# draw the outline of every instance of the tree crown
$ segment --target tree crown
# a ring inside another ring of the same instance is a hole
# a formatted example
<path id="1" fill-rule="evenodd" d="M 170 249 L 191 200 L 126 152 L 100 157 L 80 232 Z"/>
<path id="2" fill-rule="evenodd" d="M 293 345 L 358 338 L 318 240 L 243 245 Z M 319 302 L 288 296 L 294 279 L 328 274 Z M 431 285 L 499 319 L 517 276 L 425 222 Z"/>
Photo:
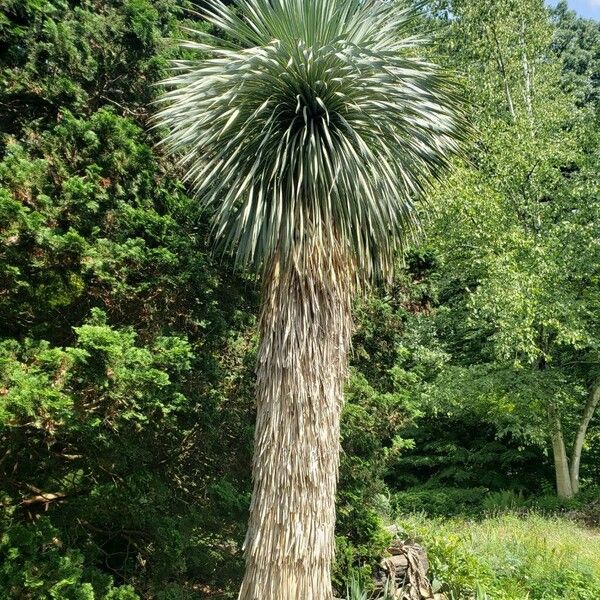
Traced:
<path id="1" fill-rule="evenodd" d="M 443 70 L 414 55 L 424 39 L 415 33 L 415 12 L 397 4 L 368 0 L 238 0 L 230 7 L 217 0 L 208 0 L 201 15 L 225 37 L 192 30 L 184 46 L 198 53 L 198 58 L 175 62 L 156 122 L 168 128 L 164 143 L 169 151 L 179 154 L 190 185 L 203 205 L 212 207 L 217 238 L 236 254 L 238 262 L 261 268 L 273 263 L 302 259 L 308 249 L 327 253 L 334 243 L 340 245 L 366 278 L 390 274 L 394 254 L 416 227 L 414 203 L 459 148 L 463 119 L 455 86 Z"/>

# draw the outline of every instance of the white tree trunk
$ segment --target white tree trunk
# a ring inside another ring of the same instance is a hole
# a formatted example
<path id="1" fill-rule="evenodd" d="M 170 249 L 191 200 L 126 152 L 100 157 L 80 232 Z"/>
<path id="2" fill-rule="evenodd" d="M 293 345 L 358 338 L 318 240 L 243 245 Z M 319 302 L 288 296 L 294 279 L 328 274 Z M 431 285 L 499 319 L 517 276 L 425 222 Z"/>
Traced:
<path id="1" fill-rule="evenodd" d="M 555 409 L 551 409 L 552 445 L 555 470 L 557 494 L 561 498 L 568 499 L 573 497 L 573 491 L 571 485 L 568 460 L 565 448 L 564 440 L 560 418 L 558 413 Z"/>
<path id="2" fill-rule="evenodd" d="M 281 272 L 276 265 L 266 277 L 260 327 L 261 338 L 257 370 L 257 416 L 253 468 L 254 486 L 245 546 L 246 570 L 239 596 L 240 600 L 330 600 L 332 596 L 330 570 L 334 552 L 335 497 L 338 471 L 340 418 L 347 370 L 347 358 L 351 337 L 351 270 L 339 256 L 322 256 L 315 252 L 310 258 Z"/>
<path id="3" fill-rule="evenodd" d="M 570 469 L 570 478 L 572 491 L 575 495 L 579 490 L 579 481 L 580 461 L 586 434 L 589 424 L 600 401 L 600 382 L 596 382 L 593 387 L 585 407 L 580 423 L 572 451 Z"/>
<path id="4" fill-rule="evenodd" d="M 532 122 L 533 118 L 532 95 L 532 82 L 529 64 L 529 60 L 527 54 L 527 48 L 525 36 L 526 31 L 525 28 L 525 22 L 523 19 L 522 24 L 521 36 L 522 54 L 522 60 L 524 80 L 524 99 L 528 117 Z"/>

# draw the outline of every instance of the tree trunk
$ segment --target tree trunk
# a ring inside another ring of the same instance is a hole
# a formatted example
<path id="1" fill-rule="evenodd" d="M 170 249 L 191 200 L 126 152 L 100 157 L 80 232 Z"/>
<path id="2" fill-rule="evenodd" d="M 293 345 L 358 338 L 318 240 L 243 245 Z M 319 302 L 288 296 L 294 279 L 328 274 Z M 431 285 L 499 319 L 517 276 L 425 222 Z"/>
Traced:
<path id="1" fill-rule="evenodd" d="M 600 401 L 600 382 L 596 382 L 593 387 L 587 401 L 580 423 L 573 448 L 571 457 L 570 472 L 570 478 L 572 491 L 575 495 L 579 490 L 579 475 L 581 455 L 588 427 L 597 406 Z"/>
<path id="2" fill-rule="evenodd" d="M 533 119 L 532 96 L 532 80 L 530 72 L 528 56 L 527 55 L 527 47 L 525 37 L 526 30 L 525 26 L 525 22 L 523 19 L 521 30 L 522 59 L 524 79 L 524 99 L 528 117 L 531 123 Z"/>
<path id="3" fill-rule="evenodd" d="M 565 447 L 560 418 L 556 409 L 552 408 L 550 412 L 552 432 L 552 444 L 555 469 L 557 494 L 561 498 L 567 499 L 573 497 L 573 491 L 571 485 L 568 460 Z"/>
<path id="4" fill-rule="evenodd" d="M 257 415 L 253 467 L 254 486 L 245 546 L 246 570 L 239 596 L 240 600 L 330 600 L 332 596 L 330 569 L 334 551 L 335 497 L 338 471 L 340 418 L 351 333 L 352 270 L 339 252 L 325 256 L 321 250 L 283 270 L 277 264 L 266 275 L 260 325 L 261 338 L 257 369 Z"/>

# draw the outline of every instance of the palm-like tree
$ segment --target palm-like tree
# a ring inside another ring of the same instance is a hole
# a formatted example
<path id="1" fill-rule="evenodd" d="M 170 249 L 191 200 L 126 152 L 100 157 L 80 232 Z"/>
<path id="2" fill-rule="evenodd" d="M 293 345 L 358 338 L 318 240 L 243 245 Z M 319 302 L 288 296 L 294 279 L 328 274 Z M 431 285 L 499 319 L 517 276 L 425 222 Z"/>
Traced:
<path id="1" fill-rule="evenodd" d="M 339 427 L 352 325 L 351 300 L 359 284 L 390 275 L 396 254 L 417 226 L 413 204 L 458 148 L 462 116 L 451 84 L 440 69 L 414 56 L 422 40 L 412 35 L 412 13 L 395 2 L 368 0 L 235 0 L 233 8 L 217 0 L 207 0 L 200 12 L 224 37 L 194 31 L 185 46 L 199 54 L 197 59 L 176 62 L 156 121 L 167 128 L 166 149 L 179 155 L 190 185 L 202 204 L 212 209 L 216 236 L 241 264 L 254 266 L 262 275 L 263 287 L 256 394 L 257 410 L 253 472 L 254 488 L 245 548 L 248 563 L 240 594 L 242 600 L 323 600 L 331 598 L 330 569 L 334 545 L 335 497 L 339 452 Z"/>

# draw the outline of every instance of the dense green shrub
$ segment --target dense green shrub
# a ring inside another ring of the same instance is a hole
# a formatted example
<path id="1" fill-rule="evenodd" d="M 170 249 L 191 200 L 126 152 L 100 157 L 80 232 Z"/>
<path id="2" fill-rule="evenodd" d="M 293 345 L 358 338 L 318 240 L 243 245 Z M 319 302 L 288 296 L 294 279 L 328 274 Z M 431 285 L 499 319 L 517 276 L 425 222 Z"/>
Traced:
<path id="1" fill-rule="evenodd" d="M 389 507 L 386 516 L 391 517 L 414 514 L 420 514 L 432 517 L 461 517 L 484 518 L 498 514 L 533 511 L 537 513 L 549 515 L 558 514 L 568 514 L 574 518 L 592 525 L 600 521 L 600 491 L 597 487 L 589 486 L 585 488 L 573 499 L 561 499 L 550 489 L 545 492 L 524 494 L 510 489 L 495 491 L 483 487 L 467 488 L 428 486 L 415 486 L 405 491 L 397 492 L 391 495 L 388 502 Z"/>
<path id="2" fill-rule="evenodd" d="M 432 487 L 421 486 L 393 494 L 391 501 L 392 514 L 401 514 L 422 513 L 433 516 L 476 515 L 481 513 L 486 501 L 490 497 L 489 490 L 483 487 L 470 488 Z"/>
<path id="3" fill-rule="evenodd" d="M 236 587 L 242 563 L 239 548 L 243 536 L 248 501 L 252 427 L 252 361 L 256 284 L 209 255 L 206 227 L 173 168 L 153 148 L 155 140 L 147 133 L 147 111 L 171 48 L 163 41 L 180 27 L 181 3 L 169 0 L 91 0 L 83 2 L 39 0 L 4 3 L 0 17 L 2 79 L 0 83 L 0 331 L 0 509 L 11 524 L 5 543 L 39 569 L 39 582 L 26 593 L 39 599 L 59 585 L 58 599 L 74 593 L 116 598 L 109 582 L 134 584 L 138 595 L 199 597 L 197 582 L 225 591 Z M 22 562 L 3 562 L 5 585 L 16 586 L 29 572 Z M 52 544 L 26 544 L 52 530 Z"/>
<path id="4" fill-rule="evenodd" d="M 1 522 L 3 533 L 0 539 L 0 595 L 4 598 L 17 598 L 25 600 L 138 600 L 139 597 L 129 585 L 114 587 L 111 577 L 98 570 L 84 566 L 84 557 L 79 551 L 69 548 L 65 548 L 58 529 L 52 526 L 49 520 L 43 517 L 38 520 L 35 525 L 13 523 L 5 516 Z"/>
<path id="5" fill-rule="evenodd" d="M 336 559 L 332 575 L 334 586 L 341 597 L 349 582 L 356 578 L 361 581 L 366 589 L 370 590 L 373 584 L 374 569 L 386 553 L 391 537 L 388 531 L 384 529 L 381 519 L 372 511 L 366 508 L 361 511 L 355 506 L 350 512 L 341 516 L 342 525 L 338 525 L 338 529 L 345 533 L 336 537 Z M 344 525 L 348 524 L 349 519 L 353 519 L 350 532 L 346 532 Z"/>

